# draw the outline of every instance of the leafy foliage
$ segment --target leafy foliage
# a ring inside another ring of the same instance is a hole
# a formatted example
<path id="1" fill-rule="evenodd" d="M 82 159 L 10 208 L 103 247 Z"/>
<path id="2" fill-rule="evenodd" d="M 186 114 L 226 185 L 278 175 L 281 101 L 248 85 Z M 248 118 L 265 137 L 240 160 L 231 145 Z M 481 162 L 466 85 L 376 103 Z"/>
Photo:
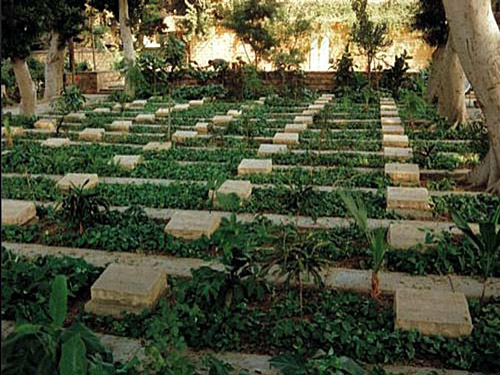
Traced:
<path id="1" fill-rule="evenodd" d="M 58 134 L 61 127 L 65 116 L 72 112 L 75 112 L 81 109 L 86 100 L 86 99 L 83 95 L 79 90 L 78 86 L 74 85 L 74 86 L 65 87 L 61 95 L 50 103 L 53 111 L 54 111 L 61 116 L 57 124 L 56 131 Z"/>

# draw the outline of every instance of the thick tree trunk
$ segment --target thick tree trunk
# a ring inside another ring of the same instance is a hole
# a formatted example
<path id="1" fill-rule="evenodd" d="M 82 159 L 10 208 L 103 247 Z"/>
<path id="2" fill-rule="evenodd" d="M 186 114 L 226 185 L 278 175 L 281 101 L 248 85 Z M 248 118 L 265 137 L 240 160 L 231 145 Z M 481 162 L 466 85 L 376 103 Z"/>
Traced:
<path id="1" fill-rule="evenodd" d="M 457 53 L 455 51 L 450 37 L 446 45 L 438 47 L 433 54 L 432 70 L 429 79 L 428 93 L 427 94 L 430 102 L 434 102 L 437 96 L 437 103 L 438 113 L 447 119 L 450 123 L 455 125 L 463 123 L 467 121 L 467 115 L 464 90 L 465 74 L 460 63 Z"/>
<path id="2" fill-rule="evenodd" d="M 27 65 L 25 59 L 14 57 L 12 60 L 12 64 L 16 79 L 20 92 L 21 99 L 20 114 L 27 116 L 35 115 L 36 103 L 36 90 L 35 85 L 32 79 Z"/>
<path id="3" fill-rule="evenodd" d="M 453 42 L 463 68 L 473 88 L 485 118 L 490 140 L 490 149 L 486 157 L 482 162 L 469 176 L 470 182 L 478 186 L 484 186 L 490 191 L 500 195 L 500 32 L 492 11 L 491 0 L 443 0 L 447 18 L 450 26 L 450 34 L 453 38 Z"/>
<path id="4" fill-rule="evenodd" d="M 63 88 L 63 75 L 65 52 L 65 44 L 58 33 L 52 31 L 50 38 L 50 43 L 48 52 L 46 57 L 45 74 L 45 81 L 44 100 L 48 100 L 60 94 Z"/>
<path id="5" fill-rule="evenodd" d="M 128 0 L 119 0 L 119 13 L 120 33 L 123 47 L 124 59 L 127 66 L 132 66 L 135 62 L 134 46 L 133 41 L 129 18 Z M 127 95 L 134 96 L 135 92 L 132 81 L 131 83 L 129 79 L 125 79 L 125 91 Z"/>

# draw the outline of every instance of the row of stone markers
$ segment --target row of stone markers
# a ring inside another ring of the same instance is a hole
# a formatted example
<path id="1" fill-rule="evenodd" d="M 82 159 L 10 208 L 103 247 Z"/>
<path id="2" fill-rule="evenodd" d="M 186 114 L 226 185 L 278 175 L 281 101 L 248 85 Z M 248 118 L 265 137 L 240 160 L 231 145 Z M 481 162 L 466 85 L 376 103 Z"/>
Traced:
<path id="1" fill-rule="evenodd" d="M 387 208 L 405 217 L 416 219 L 424 219 L 432 216 L 428 201 L 429 197 L 427 189 L 419 187 L 420 183 L 420 173 L 418 164 L 401 163 L 412 158 L 412 150 L 409 145 L 408 137 L 405 135 L 396 104 L 392 98 L 382 98 L 380 108 L 384 153 L 384 157 L 400 159 L 398 163 L 385 163 L 385 172 L 396 186 L 387 187 Z M 414 289 L 400 289 L 395 292 L 394 308 L 395 312 L 395 327 L 400 329 L 407 330 L 415 329 L 426 335 L 442 335 L 446 337 L 461 337 L 470 335 L 473 327 L 466 297 L 461 293 Z M 408 231 L 425 233 L 421 232 L 415 225 L 401 224 L 396 222 L 389 225 L 388 240 L 391 246 L 395 243 L 401 244 L 400 237 L 408 239 Z M 421 233 L 418 238 L 423 238 Z"/>

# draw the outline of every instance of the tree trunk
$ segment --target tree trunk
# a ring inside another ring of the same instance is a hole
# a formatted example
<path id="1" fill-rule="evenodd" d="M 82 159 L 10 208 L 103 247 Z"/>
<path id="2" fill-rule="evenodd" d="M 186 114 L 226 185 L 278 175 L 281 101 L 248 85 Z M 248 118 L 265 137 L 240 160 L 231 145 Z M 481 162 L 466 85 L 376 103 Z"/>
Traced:
<path id="1" fill-rule="evenodd" d="M 459 60 L 458 56 L 453 47 L 453 43 L 450 36 L 446 45 L 438 47 L 433 54 L 433 60 L 428 89 L 428 98 L 432 103 L 437 96 L 437 104 L 438 113 L 447 119 L 450 123 L 455 125 L 463 123 L 467 121 L 467 114 L 464 89 L 465 75 Z"/>
<path id="2" fill-rule="evenodd" d="M 490 149 L 486 157 L 478 167 L 468 176 L 470 182 L 477 186 L 486 187 L 488 191 L 493 192 L 500 196 L 500 32 L 492 11 L 491 0 L 443 0 L 447 18 L 450 26 L 450 34 L 453 38 L 453 42 L 463 68 L 473 88 L 485 118 L 490 140 Z"/>
<path id="3" fill-rule="evenodd" d="M 20 114 L 27 116 L 35 115 L 36 103 L 36 91 L 34 83 L 32 79 L 27 65 L 25 59 L 14 57 L 12 60 L 12 64 L 16 79 L 19 88 L 21 99 Z"/>
<path id="4" fill-rule="evenodd" d="M 135 58 L 133 41 L 131 29 L 130 25 L 128 5 L 128 0 L 119 0 L 119 14 L 120 34 L 122 42 L 125 64 L 129 67 L 135 63 Z M 127 95 L 134 96 L 135 92 L 132 82 L 126 76 L 125 83 L 125 92 Z"/>
<path id="5" fill-rule="evenodd" d="M 44 100 L 48 100 L 60 94 L 63 88 L 63 76 L 65 52 L 65 44 L 58 33 L 52 31 L 50 38 L 50 43 L 48 52 L 46 56 L 45 75 L 45 81 Z"/>
<path id="6" fill-rule="evenodd" d="M 74 49 L 74 45 L 73 38 L 69 38 L 68 42 L 69 60 L 70 69 L 71 79 L 71 84 L 74 85 L 75 83 L 75 66 Z"/>

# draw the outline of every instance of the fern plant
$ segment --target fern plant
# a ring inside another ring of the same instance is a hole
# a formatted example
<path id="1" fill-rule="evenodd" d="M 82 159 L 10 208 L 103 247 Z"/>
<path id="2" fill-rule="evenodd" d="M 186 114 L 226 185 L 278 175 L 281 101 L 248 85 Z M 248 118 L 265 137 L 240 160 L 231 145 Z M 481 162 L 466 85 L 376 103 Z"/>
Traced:
<path id="1" fill-rule="evenodd" d="M 98 338 L 85 326 L 78 321 L 65 328 L 63 327 L 67 317 L 67 307 L 68 293 L 66 276 L 60 275 L 55 277 L 52 283 L 49 301 L 49 312 L 50 322 L 38 323 L 25 323 L 17 325 L 14 331 L 3 341 L 1 351 L 2 374 L 9 375 L 29 374 L 46 375 L 60 375 L 115 374 L 111 353 L 101 345 Z"/>
<path id="2" fill-rule="evenodd" d="M 341 198 L 347 210 L 366 237 L 370 245 L 372 256 L 371 297 L 377 299 L 380 295 L 380 287 L 379 272 L 383 265 L 388 247 L 386 239 L 386 229 L 381 227 L 373 229 L 370 229 L 368 225 L 367 212 L 366 208 L 359 196 L 354 197 L 344 192 L 340 192 Z"/>
<path id="3" fill-rule="evenodd" d="M 500 232 L 499 228 L 500 206 L 499 206 L 492 217 L 487 221 L 479 223 L 479 232 L 476 234 L 468 223 L 458 211 L 454 210 L 451 213 L 452 219 L 457 227 L 463 232 L 466 238 L 473 246 L 476 249 L 483 278 L 483 285 L 481 297 L 481 305 L 484 301 L 488 278 L 491 277 L 496 264 L 500 261 Z"/>

